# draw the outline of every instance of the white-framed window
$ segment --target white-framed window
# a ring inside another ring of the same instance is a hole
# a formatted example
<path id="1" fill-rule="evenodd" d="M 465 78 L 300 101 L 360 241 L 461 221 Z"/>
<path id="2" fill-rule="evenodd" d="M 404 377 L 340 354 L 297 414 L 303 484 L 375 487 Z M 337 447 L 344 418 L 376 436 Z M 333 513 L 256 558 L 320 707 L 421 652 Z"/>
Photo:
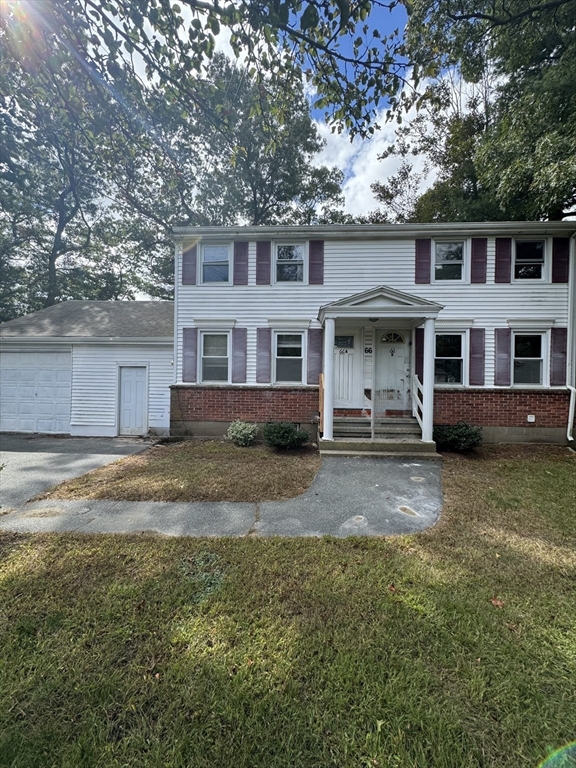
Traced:
<path id="1" fill-rule="evenodd" d="M 537 281 L 543 281 L 547 279 L 547 266 L 546 262 L 547 242 L 545 238 L 536 238 L 532 239 L 516 239 L 514 245 L 513 276 L 513 281 L 522 281 L 526 280 Z"/>
<path id="2" fill-rule="evenodd" d="M 546 349 L 546 333 L 522 332 L 514 332 L 513 337 L 512 364 L 512 385 L 546 385 L 546 370 L 545 361 L 547 356 Z"/>
<path id="3" fill-rule="evenodd" d="M 216 283 L 221 283 L 228 284 L 230 281 L 230 246 L 227 244 L 203 244 L 201 248 L 201 280 L 203 284 Z"/>
<path id="4" fill-rule="evenodd" d="M 441 281 L 458 281 L 463 282 L 466 278 L 466 242 L 462 240 L 454 240 L 450 241 L 434 241 L 434 251 L 433 278 L 434 282 Z"/>
<path id="5" fill-rule="evenodd" d="M 435 340 L 435 364 L 434 379 L 436 385 L 465 385 L 467 376 L 466 355 L 467 333 L 448 333 L 436 333 Z"/>
<path id="6" fill-rule="evenodd" d="M 299 283 L 301 284 L 305 282 L 306 248 L 303 243 L 276 243 L 274 247 L 274 279 L 276 283 Z"/>
<path id="7" fill-rule="evenodd" d="M 274 334 L 274 383 L 299 384 L 304 382 L 305 372 L 304 368 L 305 352 L 305 334 L 297 332 L 289 332 L 279 331 Z"/>
<path id="8" fill-rule="evenodd" d="M 230 374 L 230 334 L 220 332 L 202 331 L 200 341 L 200 381 L 203 383 L 228 383 Z"/>

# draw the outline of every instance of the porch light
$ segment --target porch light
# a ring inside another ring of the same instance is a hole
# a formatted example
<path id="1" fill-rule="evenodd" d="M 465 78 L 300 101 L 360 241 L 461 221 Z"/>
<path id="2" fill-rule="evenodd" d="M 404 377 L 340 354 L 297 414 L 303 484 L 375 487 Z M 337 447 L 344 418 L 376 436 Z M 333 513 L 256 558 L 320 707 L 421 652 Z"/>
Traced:
<path id="1" fill-rule="evenodd" d="M 378 322 L 379 318 L 368 318 L 370 322 L 374 323 Z"/>

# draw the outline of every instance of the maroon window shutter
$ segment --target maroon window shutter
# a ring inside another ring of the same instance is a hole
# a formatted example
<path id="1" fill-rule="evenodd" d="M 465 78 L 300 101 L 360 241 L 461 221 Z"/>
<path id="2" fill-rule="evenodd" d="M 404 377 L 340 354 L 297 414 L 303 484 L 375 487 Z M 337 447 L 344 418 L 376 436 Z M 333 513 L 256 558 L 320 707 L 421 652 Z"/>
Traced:
<path id="1" fill-rule="evenodd" d="M 323 329 L 308 329 L 308 336 L 307 363 L 307 383 L 311 385 L 319 385 L 319 376 L 322 370 L 323 342 Z"/>
<path id="2" fill-rule="evenodd" d="M 550 382 L 551 386 L 566 386 L 567 345 L 567 328 L 551 328 L 551 359 Z"/>
<path id="3" fill-rule="evenodd" d="M 271 281 L 271 241 L 258 241 L 256 245 L 256 285 L 270 285 Z"/>
<path id="4" fill-rule="evenodd" d="M 415 328 L 415 371 L 421 383 L 423 383 L 424 351 L 424 328 Z"/>
<path id="5" fill-rule="evenodd" d="M 234 242 L 233 285 L 248 285 L 248 242 Z"/>
<path id="6" fill-rule="evenodd" d="M 309 241 L 309 285 L 322 285 L 324 281 L 324 240 Z"/>
<path id="7" fill-rule="evenodd" d="M 495 332 L 495 386 L 510 386 L 511 382 L 511 342 L 512 338 L 511 329 L 507 328 L 496 328 Z"/>
<path id="8" fill-rule="evenodd" d="M 431 239 L 415 239 L 415 284 L 429 284 L 431 281 Z"/>
<path id="9" fill-rule="evenodd" d="M 233 328 L 232 333 L 232 383 L 246 383 L 247 341 L 247 329 L 243 328 Z"/>
<path id="10" fill-rule="evenodd" d="M 182 380 L 185 382 L 197 382 L 197 356 L 198 332 L 196 328 L 183 328 L 183 363 Z"/>
<path id="11" fill-rule="evenodd" d="M 553 238 L 552 261 L 552 283 L 567 283 L 569 278 L 569 238 Z"/>
<path id="12" fill-rule="evenodd" d="M 257 328 L 257 383 L 271 383 L 271 356 L 272 352 L 271 348 L 272 336 L 271 328 Z"/>
<path id="13" fill-rule="evenodd" d="M 469 384 L 472 386 L 483 386 L 485 382 L 485 330 L 480 328 L 470 328 L 469 377 Z"/>
<path id="14" fill-rule="evenodd" d="M 183 251 L 182 260 L 182 285 L 196 285 L 197 250 L 197 245 L 187 247 L 189 248 Z"/>
<path id="15" fill-rule="evenodd" d="M 471 245 L 471 283 L 475 284 L 486 283 L 487 263 L 487 238 L 472 238 Z"/>
<path id="16" fill-rule="evenodd" d="M 511 266 L 512 244 L 511 238 L 495 238 L 495 283 L 511 283 Z"/>

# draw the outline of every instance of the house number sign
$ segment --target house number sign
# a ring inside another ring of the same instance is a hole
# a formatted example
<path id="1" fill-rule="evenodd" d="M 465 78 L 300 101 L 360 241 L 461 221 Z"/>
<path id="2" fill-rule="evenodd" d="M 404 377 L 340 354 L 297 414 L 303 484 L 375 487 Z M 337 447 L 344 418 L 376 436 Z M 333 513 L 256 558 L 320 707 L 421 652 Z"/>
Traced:
<path id="1" fill-rule="evenodd" d="M 365 347 L 364 352 L 366 354 L 372 354 L 372 347 Z"/>

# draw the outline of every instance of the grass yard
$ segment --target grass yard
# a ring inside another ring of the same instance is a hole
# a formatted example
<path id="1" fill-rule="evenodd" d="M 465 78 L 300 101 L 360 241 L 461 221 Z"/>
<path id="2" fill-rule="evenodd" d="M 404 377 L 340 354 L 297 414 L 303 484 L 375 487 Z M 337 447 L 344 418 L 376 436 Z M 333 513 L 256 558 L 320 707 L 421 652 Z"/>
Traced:
<path id="1" fill-rule="evenodd" d="M 446 457 L 444 464 L 445 509 L 440 524 L 424 534 L 394 539 L 170 539 L 139 537 L 60 535 L 0 535 L 0 766 L 14 768 L 125 768 L 325 768 L 535 768 L 548 752 L 576 737 L 576 460 L 565 449 L 483 449 L 476 458 Z"/>
<path id="2" fill-rule="evenodd" d="M 224 441 L 190 441 L 171 444 L 159 444 L 142 453 L 127 457 L 61 484 L 49 492 L 39 495 L 37 499 L 106 499 L 136 501 L 165 501 L 169 502 L 222 501 L 255 502 L 282 500 L 300 495 L 309 487 L 320 466 L 318 452 L 310 448 L 299 451 L 280 453 L 261 446 L 240 448 Z"/>

